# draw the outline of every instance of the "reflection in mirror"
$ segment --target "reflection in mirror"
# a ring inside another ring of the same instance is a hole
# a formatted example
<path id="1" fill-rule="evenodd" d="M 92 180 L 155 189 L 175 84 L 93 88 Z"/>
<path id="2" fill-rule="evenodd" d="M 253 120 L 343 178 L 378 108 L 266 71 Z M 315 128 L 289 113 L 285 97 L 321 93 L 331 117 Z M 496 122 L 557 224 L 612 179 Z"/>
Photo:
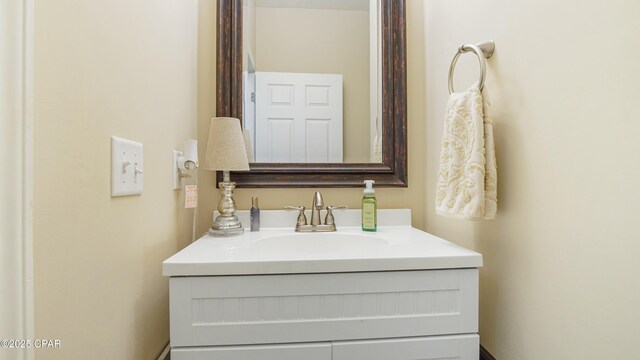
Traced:
<path id="1" fill-rule="evenodd" d="M 243 125 L 250 161 L 260 163 L 381 163 L 382 148 L 380 70 L 381 50 L 379 44 L 380 15 L 378 0 L 243 0 Z"/>

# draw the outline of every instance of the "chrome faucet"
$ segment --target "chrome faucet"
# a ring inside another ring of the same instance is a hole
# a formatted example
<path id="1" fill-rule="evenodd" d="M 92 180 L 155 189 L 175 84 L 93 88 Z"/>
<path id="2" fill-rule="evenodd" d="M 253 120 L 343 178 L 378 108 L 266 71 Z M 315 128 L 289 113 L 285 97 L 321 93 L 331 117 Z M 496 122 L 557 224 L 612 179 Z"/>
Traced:
<path id="1" fill-rule="evenodd" d="M 313 198 L 311 212 L 311 220 L 310 224 L 307 224 L 307 219 L 305 213 L 305 206 L 286 206 L 285 209 L 290 210 L 297 210 L 299 213 L 296 224 L 295 231 L 300 232 L 332 232 L 336 231 L 335 220 L 332 211 L 337 210 L 346 209 L 346 206 L 335 207 L 331 206 L 326 206 L 327 213 L 325 217 L 324 224 L 322 224 L 321 211 L 324 207 L 323 197 L 320 192 L 316 192 Z"/>
<path id="2" fill-rule="evenodd" d="M 324 206 L 323 202 L 323 198 L 320 192 L 316 192 L 313 199 L 312 204 L 312 208 L 311 225 L 314 226 L 321 225 L 321 217 L 320 212 Z"/>

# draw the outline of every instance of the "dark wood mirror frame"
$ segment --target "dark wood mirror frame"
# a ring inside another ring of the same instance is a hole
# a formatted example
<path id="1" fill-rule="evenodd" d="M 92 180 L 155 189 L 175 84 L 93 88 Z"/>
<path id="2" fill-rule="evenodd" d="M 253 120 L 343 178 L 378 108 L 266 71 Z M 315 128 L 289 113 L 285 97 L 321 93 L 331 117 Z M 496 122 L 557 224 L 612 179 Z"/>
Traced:
<path id="1" fill-rule="evenodd" d="M 372 179 L 376 181 L 376 187 L 407 187 L 407 129 L 405 0 L 381 0 L 382 21 L 381 32 L 382 60 L 382 120 L 383 150 L 382 163 L 344 163 L 324 164 L 302 163 L 251 163 L 249 172 L 233 172 L 232 180 L 236 182 L 238 187 L 251 188 L 314 187 L 361 187 L 364 179 Z M 217 7 L 217 84 L 216 95 L 217 103 L 216 114 L 220 117 L 231 117 L 242 119 L 242 0 L 218 0 Z M 220 171 L 217 180 L 221 181 Z"/>

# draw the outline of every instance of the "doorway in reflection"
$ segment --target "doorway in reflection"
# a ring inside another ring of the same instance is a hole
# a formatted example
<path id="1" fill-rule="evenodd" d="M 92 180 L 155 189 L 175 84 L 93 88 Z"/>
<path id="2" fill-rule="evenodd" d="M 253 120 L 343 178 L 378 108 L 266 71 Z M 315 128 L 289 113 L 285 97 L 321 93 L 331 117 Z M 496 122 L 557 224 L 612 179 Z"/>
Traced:
<path id="1" fill-rule="evenodd" d="M 243 125 L 250 161 L 261 163 L 355 163 L 380 162 L 381 144 L 380 112 L 379 67 L 380 50 L 378 44 L 379 20 L 377 0 L 243 0 Z"/>

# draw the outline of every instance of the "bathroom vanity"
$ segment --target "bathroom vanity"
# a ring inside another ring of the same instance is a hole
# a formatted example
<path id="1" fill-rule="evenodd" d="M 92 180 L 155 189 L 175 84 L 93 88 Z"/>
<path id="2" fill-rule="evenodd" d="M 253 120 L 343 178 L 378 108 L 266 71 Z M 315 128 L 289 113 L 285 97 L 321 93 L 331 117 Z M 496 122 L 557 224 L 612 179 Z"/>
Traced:
<path id="1" fill-rule="evenodd" d="M 277 211 L 262 211 L 263 229 L 259 232 L 246 232 L 240 236 L 221 238 L 203 237 L 163 263 L 163 274 L 170 277 L 171 356 L 173 360 L 233 359 L 289 360 L 355 360 L 453 359 L 474 360 L 479 359 L 478 314 L 478 267 L 483 266 L 481 255 L 411 227 L 409 210 L 379 210 L 379 232 L 363 233 L 359 227 L 360 210 L 349 210 L 336 215 L 337 233 L 294 233 L 296 214 Z"/>

